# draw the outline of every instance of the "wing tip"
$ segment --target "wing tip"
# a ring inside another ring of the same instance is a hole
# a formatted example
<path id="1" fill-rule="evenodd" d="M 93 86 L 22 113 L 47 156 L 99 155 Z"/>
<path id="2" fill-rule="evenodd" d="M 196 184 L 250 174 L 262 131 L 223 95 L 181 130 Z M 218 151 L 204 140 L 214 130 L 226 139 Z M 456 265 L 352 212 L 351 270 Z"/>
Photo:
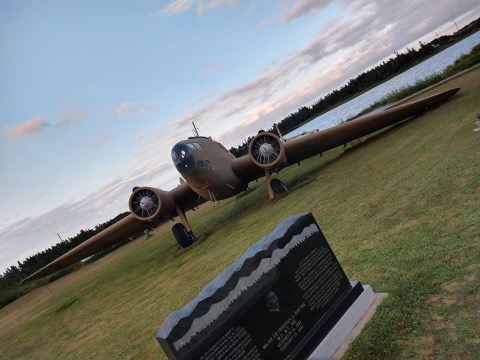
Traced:
<path id="1" fill-rule="evenodd" d="M 21 279 L 20 284 L 25 284 L 41 278 L 44 276 L 49 275 L 47 274 L 43 274 L 41 273 L 43 269 L 41 269 L 36 272 L 28 276 L 22 280 Z"/>

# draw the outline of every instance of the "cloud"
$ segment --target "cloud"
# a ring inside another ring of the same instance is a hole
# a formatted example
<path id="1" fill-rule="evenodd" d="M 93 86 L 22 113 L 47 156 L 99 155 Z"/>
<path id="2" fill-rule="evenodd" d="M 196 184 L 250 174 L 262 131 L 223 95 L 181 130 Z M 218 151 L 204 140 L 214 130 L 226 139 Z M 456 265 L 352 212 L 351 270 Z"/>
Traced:
<path id="1" fill-rule="evenodd" d="M 146 135 L 144 134 L 146 133 L 139 133 L 141 134 L 137 134 L 134 136 L 134 140 L 135 142 L 139 142 L 144 139 Z"/>
<path id="2" fill-rule="evenodd" d="M 328 0 L 297 0 L 295 4 L 284 14 L 283 19 L 284 22 L 288 22 L 298 17 L 305 16 L 311 16 L 316 14 L 322 10 L 329 5 L 332 1 Z"/>
<path id="3" fill-rule="evenodd" d="M 55 126 L 58 128 L 64 128 L 89 116 L 90 112 L 87 110 L 81 110 L 79 111 L 71 112 L 60 115 L 59 120 L 56 124 Z"/>
<path id="4" fill-rule="evenodd" d="M 139 104 L 138 108 L 137 109 L 137 113 L 142 116 L 147 114 L 148 113 L 153 109 L 155 108 L 155 105 L 149 103 L 147 104 Z"/>
<path id="5" fill-rule="evenodd" d="M 50 125 L 46 116 L 36 116 L 34 117 L 14 126 L 10 127 L 5 127 L 1 132 L 3 136 L 8 137 L 15 138 L 19 138 L 28 136 L 39 133 L 45 128 L 49 127 Z"/>
<path id="6" fill-rule="evenodd" d="M 109 141 L 111 139 L 110 135 L 107 134 L 103 134 L 92 140 L 93 145 L 94 144 L 100 144 Z"/>
<path id="7" fill-rule="evenodd" d="M 126 102 L 124 102 L 119 105 L 114 107 L 114 111 L 119 117 L 123 117 L 127 116 L 136 106 L 136 103 Z"/>
<path id="8" fill-rule="evenodd" d="M 130 115 L 138 115 L 142 116 L 145 115 L 155 108 L 155 106 L 153 103 L 149 103 L 131 102 L 127 101 L 118 105 L 113 108 L 114 112 L 120 117 L 126 117 Z"/>
<path id="9" fill-rule="evenodd" d="M 170 16 L 182 13 L 187 11 L 194 5 L 195 1 L 196 0 L 175 0 L 170 3 L 170 4 L 166 6 L 161 10 L 160 10 L 155 14 L 158 15 L 166 15 Z"/>
<path id="10" fill-rule="evenodd" d="M 208 12 L 220 7 L 225 6 L 233 7 L 234 6 L 241 2 L 241 0 L 173 0 L 172 2 L 160 10 L 155 13 L 155 15 L 162 16 L 171 16 L 186 12 L 193 8 L 195 8 L 196 13 L 201 16 Z"/>
<path id="11" fill-rule="evenodd" d="M 273 23 L 273 19 L 272 18 L 268 18 L 266 19 L 262 21 L 261 21 L 259 26 L 260 28 L 264 28 L 267 27 Z"/>
<path id="12" fill-rule="evenodd" d="M 199 5 L 197 6 L 196 11 L 199 16 L 201 16 L 210 11 L 215 9 L 219 7 L 226 6 L 232 7 L 238 4 L 241 0 L 211 0 L 207 1 L 201 1 Z"/>
<path id="13" fill-rule="evenodd" d="M 205 75 L 210 74 L 214 72 L 220 67 L 219 63 L 215 63 L 200 71 L 201 76 L 202 75 Z"/>
<path id="14" fill-rule="evenodd" d="M 210 102 L 181 116 L 171 123 L 171 129 L 184 134 L 189 133 L 192 120 L 202 129 L 202 133 L 215 137 L 229 146 L 236 145 L 249 135 L 255 134 L 258 129 L 268 127 L 304 105 L 312 102 L 344 84 L 350 79 L 408 45 L 441 26 L 479 6 L 475 0 L 468 0 L 453 4 L 447 0 L 439 0 L 435 3 L 425 0 L 419 2 L 415 8 L 396 1 L 371 1 L 363 0 L 352 2 L 341 0 L 346 13 L 324 24 L 315 38 L 304 46 L 266 65 L 263 71 L 247 82 L 226 90 L 212 98 Z M 297 2 L 295 14 L 300 15 L 308 12 L 310 2 Z M 320 2 L 325 6 L 326 2 Z"/>

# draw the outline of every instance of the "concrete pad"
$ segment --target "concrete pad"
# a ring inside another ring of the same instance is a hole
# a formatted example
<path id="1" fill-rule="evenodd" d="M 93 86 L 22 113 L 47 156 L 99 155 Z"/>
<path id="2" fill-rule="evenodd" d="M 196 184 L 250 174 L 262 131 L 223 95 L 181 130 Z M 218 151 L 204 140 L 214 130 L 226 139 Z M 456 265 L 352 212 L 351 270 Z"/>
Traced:
<path id="1" fill-rule="evenodd" d="M 379 293 L 375 295 L 369 285 L 364 285 L 364 291 L 355 302 L 347 311 L 344 315 L 310 356 L 308 360 L 340 359 L 345 353 L 350 342 L 358 336 L 363 328 L 373 315 L 377 307 L 388 294 Z"/>

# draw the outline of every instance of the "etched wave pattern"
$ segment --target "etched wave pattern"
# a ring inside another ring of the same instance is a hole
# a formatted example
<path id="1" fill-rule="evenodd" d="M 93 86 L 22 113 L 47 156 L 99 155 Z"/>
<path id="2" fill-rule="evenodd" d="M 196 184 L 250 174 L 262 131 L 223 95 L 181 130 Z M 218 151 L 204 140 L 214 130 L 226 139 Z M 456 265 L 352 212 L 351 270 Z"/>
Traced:
<path id="1" fill-rule="evenodd" d="M 212 305 L 207 313 L 200 317 L 194 320 L 188 332 L 173 344 L 177 351 L 189 343 L 194 336 L 206 328 L 222 314 L 241 294 L 251 287 L 264 275 L 268 273 L 276 267 L 280 262 L 284 258 L 297 246 L 314 234 L 320 231 L 316 224 L 311 224 L 303 229 L 301 233 L 293 236 L 291 240 L 282 248 L 275 249 L 272 253 L 271 257 L 263 258 L 256 269 L 248 276 L 240 278 L 234 289 L 229 292 L 228 296 L 221 301 Z"/>

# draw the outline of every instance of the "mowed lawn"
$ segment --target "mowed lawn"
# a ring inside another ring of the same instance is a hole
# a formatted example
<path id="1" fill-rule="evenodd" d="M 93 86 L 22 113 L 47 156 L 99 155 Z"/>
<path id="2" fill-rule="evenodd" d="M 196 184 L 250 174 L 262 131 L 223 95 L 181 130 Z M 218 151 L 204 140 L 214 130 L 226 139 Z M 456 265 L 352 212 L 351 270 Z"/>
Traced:
<path id="1" fill-rule="evenodd" d="M 421 96 L 458 86 L 463 89 L 444 105 L 372 138 L 349 150 L 337 149 L 282 171 L 279 177 L 291 188 L 289 194 L 273 201 L 267 200 L 267 190 L 262 182 L 254 183 L 252 191 L 219 204 L 206 204 L 189 216 L 200 241 L 189 249 L 180 250 L 170 232 L 171 223 L 159 227 L 150 239 L 140 238 L 98 261 L 45 287 L 38 289 L 0 310 L 0 359 L 154 359 L 165 358 L 155 338 L 155 333 L 167 315 L 192 299 L 203 286 L 243 253 L 246 248 L 273 230 L 276 224 L 293 214 L 311 210 L 350 279 L 370 284 L 375 291 L 390 293 L 345 356 L 352 359 L 396 359 L 401 358 L 480 359 L 480 133 L 474 133 L 475 116 L 480 110 L 480 70 L 475 70 Z"/>

